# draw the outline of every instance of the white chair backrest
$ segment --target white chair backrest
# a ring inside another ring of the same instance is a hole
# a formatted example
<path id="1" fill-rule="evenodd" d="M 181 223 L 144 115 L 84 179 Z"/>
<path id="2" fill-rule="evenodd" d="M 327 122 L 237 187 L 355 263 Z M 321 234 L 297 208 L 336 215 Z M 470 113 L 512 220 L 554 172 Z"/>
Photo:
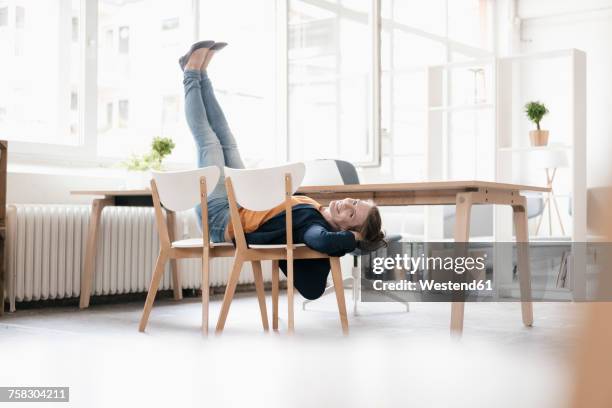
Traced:
<path id="1" fill-rule="evenodd" d="M 167 209 L 173 211 L 182 211 L 190 209 L 201 202 L 200 197 L 200 177 L 206 177 L 207 194 L 210 194 L 218 182 L 220 175 L 220 170 L 216 165 L 192 170 L 183 171 L 161 172 L 153 171 L 152 175 L 156 183 L 161 203 Z"/>
<path id="2" fill-rule="evenodd" d="M 292 195 L 300 186 L 304 177 L 305 167 L 303 163 L 294 163 L 276 167 L 256 169 L 239 169 L 225 168 L 225 175 L 231 179 L 237 203 L 245 208 L 256 211 L 261 211 L 270 209 L 282 203 L 285 198 L 285 174 L 291 174 L 292 186 Z"/>
<path id="3" fill-rule="evenodd" d="M 302 186 L 312 186 L 335 185 L 340 185 L 344 184 L 343 180 L 335 160 L 329 159 L 323 159 L 319 160 L 314 160 L 305 162 L 306 171 Z"/>

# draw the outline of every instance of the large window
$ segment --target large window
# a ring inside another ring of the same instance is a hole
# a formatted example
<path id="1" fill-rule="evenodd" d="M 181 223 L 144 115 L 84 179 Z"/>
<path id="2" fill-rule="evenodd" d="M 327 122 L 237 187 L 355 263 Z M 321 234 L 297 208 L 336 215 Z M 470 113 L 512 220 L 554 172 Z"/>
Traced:
<path id="1" fill-rule="evenodd" d="M 19 1 L 13 0 L 0 1 L 0 138 L 13 141 L 76 146 L 82 142 L 79 126 L 79 96 L 81 92 L 79 78 L 80 46 L 71 39 L 79 34 L 77 29 L 80 12 L 80 1 L 38 0 Z"/>
<path id="2" fill-rule="evenodd" d="M 145 152 L 155 136 L 172 137 L 177 146 L 168 161 L 190 165 L 197 159 L 194 144 L 184 117 L 182 74 L 176 60 L 197 39 L 211 39 L 231 43 L 211 64 L 210 77 L 246 160 L 256 164 L 261 157 L 286 157 L 275 141 L 277 92 L 276 1 L 258 3 L 246 0 L 178 0 L 173 2 L 157 0 L 100 0 L 96 2 L 73 0 L 0 0 L 0 137 L 14 141 L 12 151 L 34 157 L 57 159 L 69 157 L 75 160 L 117 162 L 132 154 Z"/>
<path id="3" fill-rule="evenodd" d="M 199 38 L 226 42 L 230 44 L 214 58 L 209 67 L 208 73 L 219 101 L 224 110 L 231 129 L 235 136 L 246 164 L 253 166 L 264 166 L 285 158 L 285 152 L 277 141 L 275 123 L 280 110 L 275 107 L 283 101 L 276 101 L 276 92 L 280 79 L 276 74 L 277 60 L 276 35 L 283 31 L 276 28 L 276 2 L 271 0 L 262 1 L 244 0 L 200 0 Z"/>
<path id="4" fill-rule="evenodd" d="M 490 179 L 494 178 L 494 146 L 493 73 L 490 64 L 479 64 L 451 67 L 452 63 L 493 57 L 493 0 L 432 0 L 417 6 L 414 2 L 398 0 L 381 0 L 382 27 L 381 46 L 382 79 L 381 96 L 384 167 L 397 181 L 420 181 L 428 179 Z M 431 154 L 442 157 L 439 167 L 431 164 Z M 431 66 L 440 66 L 439 77 L 432 75 Z M 435 146 L 427 146 L 432 139 L 440 142 Z"/>
<path id="5" fill-rule="evenodd" d="M 192 16 L 192 0 L 184 0 L 169 2 L 153 0 L 125 1 L 100 0 L 98 4 L 97 102 L 98 116 L 97 152 L 99 156 L 118 158 L 124 158 L 127 154 L 144 152 L 148 149 L 152 139 L 157 136 L 170 137 L 177 142 L 177 148 L 170 160 L 188 162 L 193 159 L 189 154 L 189 139 L 184 136 L 189 134 L 182 112 L 182 76 L 177 60 L 193 40 L 194 20 Z"/>
<path id="6" fill-rule="evenodd" d="M 374 4 L 369 0 L 290 0 L 288 21 L 289 107 L 289 155 L 292 160 L 324 158 L 341 158 L 358 163 L 372 163 L 377 162 L 375 140 L 375 121 L 372 90 L 374 53 L 372 16 Z"/>
<path id="7" fill-rule="evenodd" d="M 0 137 L 23 143 L 13 144 L 13 151 L 36 156 L 70 157 L 90 161 L 120 161 L 132 153 L 144 153 L 155 136 L 173 137 L 177 146 L 169 161 L 191 165 L 197 156 L 184 116 L 182 74 L 176 61 L 195 40 L 227 41 L 230 45 L 214 58 L 208 73 L 248 165 L 263 165 L 286 159 L 342 158 L 359 164 L 382 165 L 381 173 L 403 181 L 427 179 L 427 110 L 428 80 L 425 66 L 493 56 L 492 0 L 433 0 L 422 3 L 402 0 L 181 0 L 171 1 L 151 0 L 0 0 Z M 490 95 L 494 80 L 491 68 L 475 65 L 444 74 L 444 99 L 434 108 L 444 112 L 443 178 L 490 177 L 493 164 L 481 162 L 468 171 L 461 163 L 491 148 L 487 134 L 494 121 Z"/>
<path id="8" fill-rule="evenodd" d="M 275 13 L 274 2 L 268 1 L 260 3 L 247 0 L 218 1 L 199 0 L 200 15 L 194 15 L 193 0 L 167 1 L 147 0 L 123 2 L 101 0 L 98 7 L 98 155 L 123 158 L 129 152 L 137 153 L 146 150 L 154 136 L 172 137 L 177 146 L 170 160 L 175 162 L 192 163 L 196 160 L 195 146 L 185 120 L 182 75 L 177 60 L 194 40 L 194 28 L 200 26 L 198 38 L 229 42 L 229 46 L 212 59 L 209 72 L 215 90 L 244 156 L 252 163 L 258 158 L 269 156 L 270 149 L 274 144 L 274 119 Z"/>

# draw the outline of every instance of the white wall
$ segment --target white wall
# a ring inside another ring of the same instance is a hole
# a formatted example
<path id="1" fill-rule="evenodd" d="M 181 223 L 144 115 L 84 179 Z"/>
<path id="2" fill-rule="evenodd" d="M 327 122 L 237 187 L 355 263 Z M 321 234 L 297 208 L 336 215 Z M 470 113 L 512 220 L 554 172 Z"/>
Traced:
<path id="1" fill-rule="evenodd" d="M 612 38 L 612 0 L 519 0 L 518 14 L 521 19 L 521 30 L 520 53 L 527 53 L 555 49 L 577 48 L 587 52 L 587 184 L 589 188 L 605 185 L 606 172 L 610 164 L 610 155 L 612 147 L 612 47 L 609 43 Z"/>

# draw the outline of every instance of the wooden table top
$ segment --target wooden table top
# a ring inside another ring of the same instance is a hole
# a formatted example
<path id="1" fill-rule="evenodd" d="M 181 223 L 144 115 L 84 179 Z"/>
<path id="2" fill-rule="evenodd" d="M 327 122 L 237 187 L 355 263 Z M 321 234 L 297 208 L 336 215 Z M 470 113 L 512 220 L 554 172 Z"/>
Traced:
<path id="1" fill-rule="evenodd" d="M 472 181 L 444 181 L 401 183 L 390 183 L 368 184 L 313 186 L 299 187 L 298 193 L 306 194 L 313 193 L 356 193 L 379 192 L 399 192 L 461 190 L 469 191 L 484 188 L 512 191 L 549 192 L 550 188 L 535 186 L 471 180 Z M 71 191 L 71 194 L 76 195 L 115 196 L 151 196 L 151 191 L 147 189 L 139 190 L 126 190 L 87 190 Z"/>

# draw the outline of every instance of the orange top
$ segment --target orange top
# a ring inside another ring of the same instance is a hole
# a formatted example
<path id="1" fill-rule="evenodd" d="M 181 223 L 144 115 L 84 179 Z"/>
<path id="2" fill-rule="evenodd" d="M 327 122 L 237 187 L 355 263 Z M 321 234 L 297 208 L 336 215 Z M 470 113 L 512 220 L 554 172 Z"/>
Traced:
<path id="1" fill-rule="evenodd" d="M 242 226 L 245 234 L 256 231 L 257 229 L 267 221 L 279 214 L 285 210 L 285 202 L 284 202 L 269 210 L 263 211 L 254 211 L 243 208 L 239 208 L 239 213 Z M 293 207 L 300 204 L 308 204 L 318 210 L 322 208 L 321 204 L 307 196 L 291 196 L 292 206 Z M 230 222 L 228 226 L 228 231 L 229 237 L 234 237 L 232 223 Z"/>

